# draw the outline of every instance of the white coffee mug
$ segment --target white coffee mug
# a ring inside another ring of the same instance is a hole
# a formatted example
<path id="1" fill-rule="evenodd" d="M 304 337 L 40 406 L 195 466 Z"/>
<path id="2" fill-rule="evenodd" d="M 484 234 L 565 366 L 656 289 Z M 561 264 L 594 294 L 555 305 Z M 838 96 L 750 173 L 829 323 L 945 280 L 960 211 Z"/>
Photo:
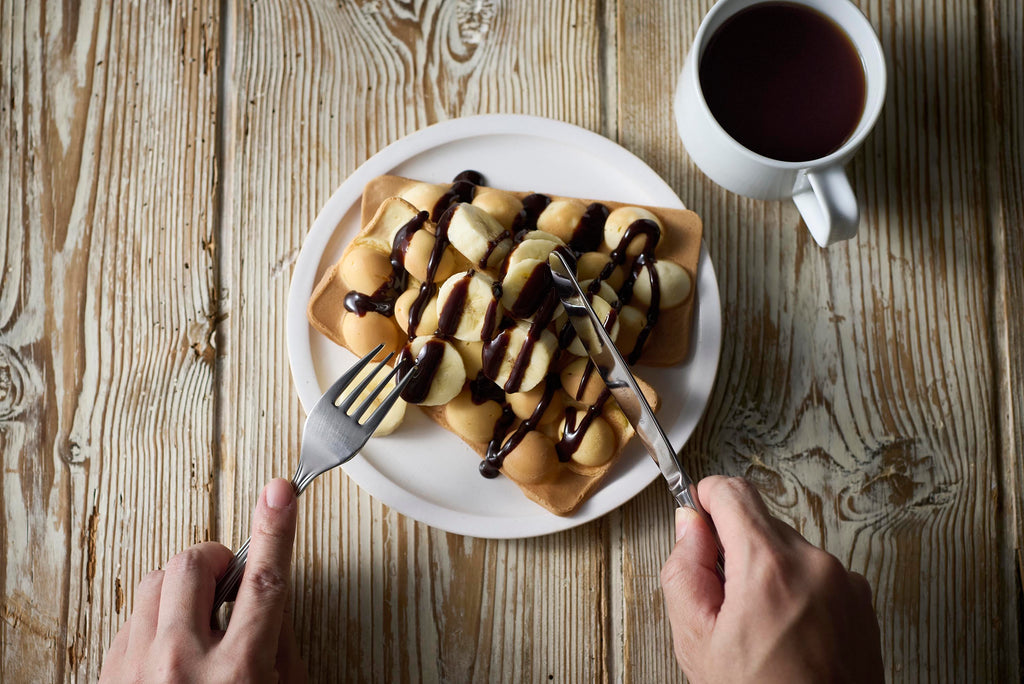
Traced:
<path id="1" fill-rule="evenodd" d="M 716 183 L 738 194 L 758 199 L 779 199 L 792 198 L 816 242 L 823 247 L 855 236 L 859 222 L 859 211 L 856 199 L 843 167 L 860 146 L 876 121 L 883 105 L 886 86 L 886 64 L 880 43 L 870 23 L 850 0 L 785 0 L 812 8 L 829 18 L 847 34 L 860 55 L 865 77 L 865 103 L 860 119 L 852 133 L 836 152 L 811 161 L 793 162 L 771 159 L 745 148 L 725 131 L 712 114 L 702 92 L 699 74 L 699 65 L 708 41 L 727 20 L 738 12 L 755 5 L 779 0 L 719 0 L 706 15 L 700 25 L 677 84 L 674 105 L 677 126 L 685 148 L 697 166 Z"/>

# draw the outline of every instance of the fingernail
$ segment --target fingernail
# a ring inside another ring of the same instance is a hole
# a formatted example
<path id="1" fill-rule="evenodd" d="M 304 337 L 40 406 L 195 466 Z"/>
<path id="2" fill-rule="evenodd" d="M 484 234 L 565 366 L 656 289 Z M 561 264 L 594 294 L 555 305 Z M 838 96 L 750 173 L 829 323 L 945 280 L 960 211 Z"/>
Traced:
<path id="1" fill-rule="evenodd" d="M 292 485 L 287 481 L 283 479 L 274 479 L 266 487 L 265 492 L 266 504 L 272 509 L 278 510 L 288 508 L 293 502 L 295 497 Z"/>
<path id="2" fill-rule="evenodd" d="M 692 521 L 695 512 L 688 508 L 684 507 L 678 507 L 675 512 L 675 520 L 676 542 L 680 541 L 686 534 Z"/>

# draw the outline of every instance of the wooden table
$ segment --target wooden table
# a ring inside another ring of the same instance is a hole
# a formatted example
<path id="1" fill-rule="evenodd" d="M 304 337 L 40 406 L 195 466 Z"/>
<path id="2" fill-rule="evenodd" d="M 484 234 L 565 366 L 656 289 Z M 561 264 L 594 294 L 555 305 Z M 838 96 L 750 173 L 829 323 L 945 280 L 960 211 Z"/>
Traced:
<path id="1" fill-rule="evenodd" d="M 759 484 L 773 511 L 867 577 L 874 588 L 888 675 L 894 681 L 1010 681 L 1020 676 L 1024 332 L 1024 7 L 1016 0 L 858 0 L 879 35 L 890 64 L 887 107 L 849 172 L 864 208 L 859 237 L 826 250 L 814 245 L 791 204 L 745 200 L 714 186 L 692 165 L 677 138 L 670 107 L 674 80 L 709 0 L 349 1 L 52 2 L 0 0 L 0 446 L 3 456 L 1 681 L 94 680 L 111 637 L 130 612 L 134 586 L 143 574 L 194 541 L 243 539 L 260 485 L 295 465 L 304 415 L 291 385 L 283 327 L 291 266 L 319 207 L 358 165 L 391 141 L 436 121 L 483 112 L 531 113 L 571 122 L 614 139 L 647 161 L 703 219 L 722 295 L 726 328 L 717 385 L 704 420 L 682 454 L 692 472 L 742 474 Z M 557 535 L 516 541 L 484 541 L 440 532 L 391 511 L 336 472 L 312 489 L 301 505 L 294 584 L 295 621 L 310 670 L 317 680 L 564 681 L 669 681 L 681 679 L 671 651 L 657 573 L 672 544 L 672 505 L 661 482 L 599 521 Z"/>

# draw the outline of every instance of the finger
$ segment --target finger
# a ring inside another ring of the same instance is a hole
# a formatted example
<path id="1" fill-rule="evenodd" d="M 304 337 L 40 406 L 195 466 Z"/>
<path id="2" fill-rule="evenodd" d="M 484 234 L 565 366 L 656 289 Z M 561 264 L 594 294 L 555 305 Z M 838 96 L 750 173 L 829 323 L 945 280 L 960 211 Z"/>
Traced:
<path id="1" fill-rule="evenodd" d="M 305 665 L 300 654 L 292 622 L 290 611 L 286 609 L 279 637 L 277 655 L 275 667 L 280 677 L 280 681 L 287 682 L 294 682 L 300 684 L 308 679 Z"/>
<path id="2" fill-rule="evenodd" d="M 669 620 L 677 638 L 700 640 L 711 631 L 724 599 L 724 588 L 716 572 L 717 546 L 713 532 L 702 517 L 691 508 L 679 508 L 676 512 L 676 543 L 661 572 L 661 581 Z"/>
<path id="3" fill-rule="evenodd" d="M 757 490 L 745 478 L 712 476 L 702 480 L 698 485 L 699 499 L 716 526 L 723 548 L 727 566 L 731 563 L 735 566 L 745 567 L 755 549 L 766 545 L 775 545 L 780 540 L 775 521 Z"/>
<path id="4" fill-rule="evenodd" d="M 155 570 L 147 574 L 139 583 L 136 588 L 133 601 L 133 611 L 130 618 L 131 626 L 128 637 L 127 651 L 137 655 L 146 653 L 155 636 L 156 631 L 164 572 L 160 570 Z"/>
<path id="5" fill-rule="evenodd" d="M 131 617 L 124 623 L 116 634 L 110 645 L 105 659 L 104 664 L 108 661 L 120 660 L 124 655 L 127 650 L 129 636 L 131 628 Z"/>
<path id="6" fill-rule="evenodd" d="M 259 658 L 273 658 L 276 651 L 288 590 L 288 582 L 297 511 L 294 489 L 287 480 L 275 479 L 266 486 L 261 494 L 255 511 L 247 563 L 225 638 L 250 655 Z"/>
<path id="7" fill-rule="evenodd" d="M 101 663 L 100 683 L 125 681 L 127 677 L 123 671 L 126 661 L 126 655 L 130 630 L 131 619 L 129 618 L 116 634 L 109 647 Z"/>
<path id="8" fill-rule="evenodd" d="M 184 631 L 205 638 L 209 637 L 211 616 L 216 580 L 225 570 L 232 557 L 232 552 L 221 544 L 214 542 L 205 542 L 195 545 L 172 557 L 165 566 L 158 624 L 158 631 L 163 633 Z"/>

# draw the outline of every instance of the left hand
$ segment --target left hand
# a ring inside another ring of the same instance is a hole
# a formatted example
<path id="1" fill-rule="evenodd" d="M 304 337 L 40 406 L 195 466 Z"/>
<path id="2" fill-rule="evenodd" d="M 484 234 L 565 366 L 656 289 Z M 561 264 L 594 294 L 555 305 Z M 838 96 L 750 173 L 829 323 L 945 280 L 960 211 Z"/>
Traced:
<path id="1" fill-rule="evenodd" d="M 145 681 L 197 681 L 210 682 L 263 681 L 306 681 L 305 667 L 299 654 L 286 604 L 297 509 L 293 486 L 285 480 L 277 479 L 265 486 L 255 510 L 248 562 L 227 631 L 214 630 L 210 625 L 216 580 L 225 571 L 233 555 L 227 547 L 214 542 L 199 543 L 171 558 L 163 569 L 150 572 L 137 586 L 132 614 L 113 640 L 103 664 L 100 682 Z"/>

